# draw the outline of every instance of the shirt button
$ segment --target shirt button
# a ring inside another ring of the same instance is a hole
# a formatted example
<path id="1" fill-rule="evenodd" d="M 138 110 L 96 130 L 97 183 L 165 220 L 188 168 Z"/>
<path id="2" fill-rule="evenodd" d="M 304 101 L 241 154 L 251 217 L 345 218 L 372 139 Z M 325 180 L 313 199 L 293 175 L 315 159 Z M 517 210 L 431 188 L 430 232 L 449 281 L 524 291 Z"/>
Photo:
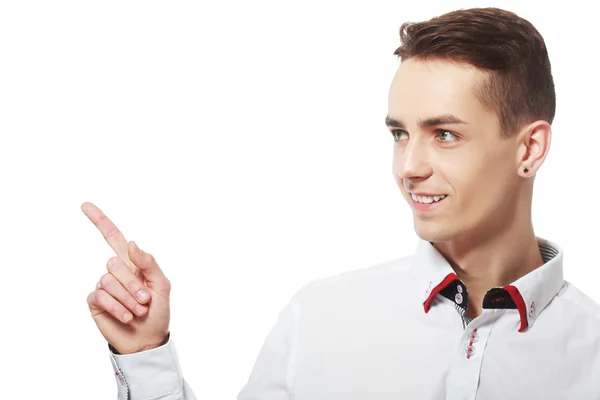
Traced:
<path id="1" fill-rule="evenodd" d="M 473 332 L 470 337 L 471 338 L 469 338 L 472 343 L 474 343 L 478 341 L 478 334 L 475 332 Z"/>
<path id="2" fill-rule="evenodd" d="M 469 356 L 473 356 L 475 353 L 475 347 L 471 345 L 468 345 L 465 349 L 466 354 Z"/>
<path id="3" fill-rule="evenodd" d="M 459 293 L 463 293 L 463 289 L 462 285 L 458 284 L 457 287 L 457 292 Z"/>
<path id="4" fill-rule="evenodd" d="M 460 305 L 463 301 L 463 297 L 461 293 L 457 293 L 455 296 L 455 302 Z"/>

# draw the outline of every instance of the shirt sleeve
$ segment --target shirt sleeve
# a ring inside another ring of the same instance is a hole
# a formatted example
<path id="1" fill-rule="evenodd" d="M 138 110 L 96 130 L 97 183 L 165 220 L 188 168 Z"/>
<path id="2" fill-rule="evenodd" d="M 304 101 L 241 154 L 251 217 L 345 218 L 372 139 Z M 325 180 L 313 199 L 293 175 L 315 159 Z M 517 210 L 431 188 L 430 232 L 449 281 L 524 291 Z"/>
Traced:
<path id="1" fill-rule="evenodd" d="M 131 354 L 123 355 L 110 351 L 111 360 L 118 387 L 118 400 L 197 400 L 192 390 L 183 378 L 174 344 L 169 336 L 167 343 L 154 349 Z M 248 380 L 237 396 L 237 400 L 289 400 L 293 398 L 292 385 L 297 336 L 298 306 L 295 298 L 279 313 L 277 321 L 265 340 L 253 367 Z"/>
<path id="2" fill-rule="evenodd" d="M 174 344 L 169 336 L 167 343 L 154 349 L 126 355 L 117 354 L 110 352 L 111 361 L 118 388 L 118 400 L 197 400 L 188 384 L 183 378 L 182 373 Z"/>
<path id="3" fill-rule="evenodd" d="M 277 321 L 264 342 L 250 374 L 248 381 L 238 394 L 237 400 L 288 400 L 293 398 L 293 382 L 295 358 L 297 347 L 298 303 L 295 295 L 288 305 L 279 313 Z"/>

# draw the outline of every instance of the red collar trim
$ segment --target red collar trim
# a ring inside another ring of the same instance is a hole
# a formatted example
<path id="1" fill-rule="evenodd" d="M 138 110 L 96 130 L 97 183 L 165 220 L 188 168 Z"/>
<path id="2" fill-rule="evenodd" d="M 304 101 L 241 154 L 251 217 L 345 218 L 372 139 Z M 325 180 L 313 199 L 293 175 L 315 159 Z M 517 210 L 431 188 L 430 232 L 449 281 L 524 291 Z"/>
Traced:
<path id="1" fill-rule="evenodd" d="M 528 326 L 527 311 L 525 303 L 523 298 L 519 291 L 515 286 L 510 285 L 503 287 L 509 294 L 517 307 L 520 317 L 521 322 L 518 331 L 523 332 Z M 450 273 L 445 277 L 443 281 L 438 284 L 429 294 L 423 305 L 425 313 L 429 312 L 432 303 L 437 294 L 451 284 L 460 280 L 455 273 Z"/>
<path id="2" fill-rule="evenodd" d="M 455 273 L 450 273 L 445 277 L 443 281 L 438 284 L 429 294 L 427 298 L 424 303 L 424 309 L 425 313 L 428 313 L 432 302 L 436 295 L 450 284 L 455 281 L 461 281 Z"/>
<path id="3" fill-rule="evenodd" d="M 527 311 L 525 303 L 523 298 L 520 292 L 515 286 L 510 285 L 503 287 L 509 294 L 513 300 L 519 312 L 521 323 L 520 327 L 518 331 L 523 332 L 528 326 Z"/>

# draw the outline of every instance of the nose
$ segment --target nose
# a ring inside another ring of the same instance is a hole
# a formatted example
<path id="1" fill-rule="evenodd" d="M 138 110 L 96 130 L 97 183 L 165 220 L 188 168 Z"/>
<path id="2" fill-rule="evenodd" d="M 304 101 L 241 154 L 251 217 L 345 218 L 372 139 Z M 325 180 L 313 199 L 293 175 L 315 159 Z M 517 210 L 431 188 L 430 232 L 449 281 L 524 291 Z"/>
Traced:
<path id="1" fill-rule="evenodd" d="M 399 179 L 410 182 L 417 182 L 428 178 L 432 172 L 428 151 L 427 144 L 424 140 L 420 141 L 413 138 L 402 146 L 398 145 L 394 147 L 393 172 L 395 179 Z"/>

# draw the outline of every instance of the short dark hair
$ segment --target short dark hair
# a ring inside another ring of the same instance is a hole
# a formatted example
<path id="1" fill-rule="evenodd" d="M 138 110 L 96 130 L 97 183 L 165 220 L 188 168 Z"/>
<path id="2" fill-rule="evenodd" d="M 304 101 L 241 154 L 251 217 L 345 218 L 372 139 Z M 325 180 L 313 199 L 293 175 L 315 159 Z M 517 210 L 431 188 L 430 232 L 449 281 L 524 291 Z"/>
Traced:
<path id="1" fill-rule="evenodd" d="M 401 46 L 393 52 L 403 61 L 411 58 L 419 60 L 436 59 L 469 64 L 487 73 L 483 83 L 476 88 L 476 96 L 487 108 L 497 113 L 500 123 L 501 133 L 505 136 L 510 136 L 526 124 L 541 119 L 551 124 L 555 113 L 556 101 L 554 84 L 547 49 L 542 36 L 531 23 L 512 12 L 496 8 L 473 8 L 453 11 L 423 22 L 405 22 L 400 29 Z"/>

